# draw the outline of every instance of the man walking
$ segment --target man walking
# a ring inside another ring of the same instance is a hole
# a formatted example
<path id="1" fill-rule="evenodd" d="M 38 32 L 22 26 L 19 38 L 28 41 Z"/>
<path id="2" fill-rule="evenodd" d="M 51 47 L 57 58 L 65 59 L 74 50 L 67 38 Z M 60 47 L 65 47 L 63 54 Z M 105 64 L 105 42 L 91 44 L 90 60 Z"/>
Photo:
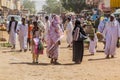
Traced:
<path id="1" fill-rule="evenodd" d="M 120 26 L 118 22 L 115 18 L 114 15 L 111 15 L 110 17 L 110 21 L 107 22 L 105 28 L 103 32 L 103 34 L 105 37 L 106 43 L 105 50 L 106 58 L 109 58 L 110 54 L 112 59 L 113 58 L 114 58 L 115 53 L 116 49 L 116 47 L 117 41 L 119 36 L 120 38 Z"/>
<path id="2" fill-rule="evenodd" d="M 9 42 L 12 46 L 12 49 L 15 49 L 16 39 L 16 31 L 18 23 L 14 18 L 15 17 L 11 17 L 11 21 L 9 23 L 7 27 L 7 29 L 9 36 Z"/>
<path id="3" fill-rule="evenodd" d="M 20 49 L 20 53 L 23 49 L 25 53 L 27 50 L 27 44 L 28 30 L 28 26 L 25 22 L 25 18 L 22 18 L 22 24 L 19 25 L 19 29 L 17 31 L 19 35 Z"/>

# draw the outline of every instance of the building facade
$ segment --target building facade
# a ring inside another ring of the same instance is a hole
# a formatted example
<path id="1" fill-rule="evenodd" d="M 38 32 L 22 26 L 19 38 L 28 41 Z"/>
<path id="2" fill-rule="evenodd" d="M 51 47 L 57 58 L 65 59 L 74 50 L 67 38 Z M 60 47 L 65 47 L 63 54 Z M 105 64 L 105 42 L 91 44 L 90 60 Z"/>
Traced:
<path id="1" fill-rule="evenodd" d="M 86 4 L 90 6 L 96 7 L 97 8 L 100 2 L 104 1 L 102 0 L 86 0 Z"/>
<path id="2" fill-rule="evenodd" d="M 16 13 L 16 11 L 20 11 L 21 9 L 21 1 L 19 0 L 0 0 L 0 15 L 5 16 L 9 15 L 9 13 L 10 15 L 12 11 L 14 14 L 14 10 Z"/>

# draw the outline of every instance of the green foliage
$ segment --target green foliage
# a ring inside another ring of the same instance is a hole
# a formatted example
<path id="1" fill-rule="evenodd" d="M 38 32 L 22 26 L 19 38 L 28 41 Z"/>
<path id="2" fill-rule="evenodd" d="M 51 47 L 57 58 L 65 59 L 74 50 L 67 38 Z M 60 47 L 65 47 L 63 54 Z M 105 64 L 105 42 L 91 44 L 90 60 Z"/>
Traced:
<path id="1" fill-rule="evenodd" d="M 53 13 L 60 14 L 60 13 L 65 11 L 65 10 L 62 6 L 61 2 L 60 2 L 57 0 L 46 0 L 46 5 L 43 6 L 43 10 L 44 10 L 48 13 Z"/>
<path id="2" fill-rule="evenodd" d="M 86 7 L 85 0 L 60 0 L 62 4 L 62 5 L 66 10 L 75 12 L 76 13 L 80 13 L 80 11 L 84 9 Z"/>
<path id="3" fill-rule="evenodd" d="M 24 8 L 30 11 L 30 13 L 35 14 L 36 11 L 35 6 L 35 2 L 28 0 L 24 0 L 23 3 Z"/>

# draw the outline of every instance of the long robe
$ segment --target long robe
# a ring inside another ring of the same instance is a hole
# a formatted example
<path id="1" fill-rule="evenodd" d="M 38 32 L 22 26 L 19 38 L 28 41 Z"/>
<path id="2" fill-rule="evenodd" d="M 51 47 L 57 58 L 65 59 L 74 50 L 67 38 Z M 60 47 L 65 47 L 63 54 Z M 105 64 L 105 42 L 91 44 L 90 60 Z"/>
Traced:
<path id="1" fill-rule="evenodd" d="M 97 42 L 98 40 L 96 35 L 95 34 L 94 40 L 90 40 L 89 48 L 89 52 L 92 54 L 96 53 L 96 48 Z"/>
<path id="2" fill-rule="evenodd" d="M 107 23 L 103 32 L 103 34 L 105 38 L 106 41 L 105 52 L 106 55 L 115 55 L 116 47 L 117 42 L 118 38 L 119 36 L 120 38 L 120 26 L 118 22 L 119 21 L 114 20 L 113 22 L 109 22 L 111 21 L 107 22 Z"/>
<path id="3" fill-rule="evenodd" d="M 61 37 L 62 30 L 61 29 L 59 23 L 58 23 L 55 21 L 54 21 L 51 23 L 50 30 L 47 37 L 48 37 L 47 40 L 46 44 L 47 42 L 47 51 L 48 57 L 54 59 L 58 59 L 59 48 L 58 41 L 60 41 Z"/>
<path id="4" fill-rule="evenodd" d="M 82 27 L 74 27 L 73 34 L 73 61 L 75 62 L 79 61 L 82 62 L 84 51 L 84 41 L 78 41 L 76 40 L 77 36 L 81 36 L 79 34 L 80 31 L 83 35 L 86 35 Z M 76 32 L 77 32 L 76 29 L 79 28 L 81 29 L 79 31 L 77 35 Z"/>
<path id="5" fill-rule="evenodd" d="M 66 30 L 66 34 L 67 38 L 66 39 L 68 44 L 71 45 L 73 39 L 72 38 L 73 25 L 71 21 L 67 24 Z"/>
<path id="6" fill-rule="evenodd" d="M 25 25 L 20 24 L 19 27 L 18 31 L 19 29 L 19 39 L 20 45 L 20 49 L 27 49 L 27 44 L 28 32 L 28 25 L 27 24 Z"/>
<path id="7" fill-rule="evenodd" d="M 9 42 L 11 45 L 15 45 L 16 43 L 16 34 L 17 36 L 16 32 L 15 27 L 16 22 L 14 20 L 11 24 L 11 26 L 9 34 Z M 10 22 L 7 27 L 7 32 L 9 29 Z"/>
<path id="8" fill-rule="evenodd" d="M 73 61 L 75 62 L 79 61 L 82 62 L 84 50 L 84 45 L 83 41 L 73 41 Z"/>

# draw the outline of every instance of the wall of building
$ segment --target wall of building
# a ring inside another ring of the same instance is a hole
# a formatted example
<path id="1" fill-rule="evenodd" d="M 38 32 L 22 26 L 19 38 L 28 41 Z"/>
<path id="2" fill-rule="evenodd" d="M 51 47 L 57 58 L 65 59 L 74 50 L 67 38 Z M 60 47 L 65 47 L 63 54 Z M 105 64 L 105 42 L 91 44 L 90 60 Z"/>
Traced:
<path id="1" fill-rule="evenodd" d="M 21 0 L 0 0 L 0 10 L 2 10 L 3 17 L 4 16 L 8 15 L 12 10 L 14 13 L 14 9 L 16 11 L 20 11 L 21 9 Z"/>

